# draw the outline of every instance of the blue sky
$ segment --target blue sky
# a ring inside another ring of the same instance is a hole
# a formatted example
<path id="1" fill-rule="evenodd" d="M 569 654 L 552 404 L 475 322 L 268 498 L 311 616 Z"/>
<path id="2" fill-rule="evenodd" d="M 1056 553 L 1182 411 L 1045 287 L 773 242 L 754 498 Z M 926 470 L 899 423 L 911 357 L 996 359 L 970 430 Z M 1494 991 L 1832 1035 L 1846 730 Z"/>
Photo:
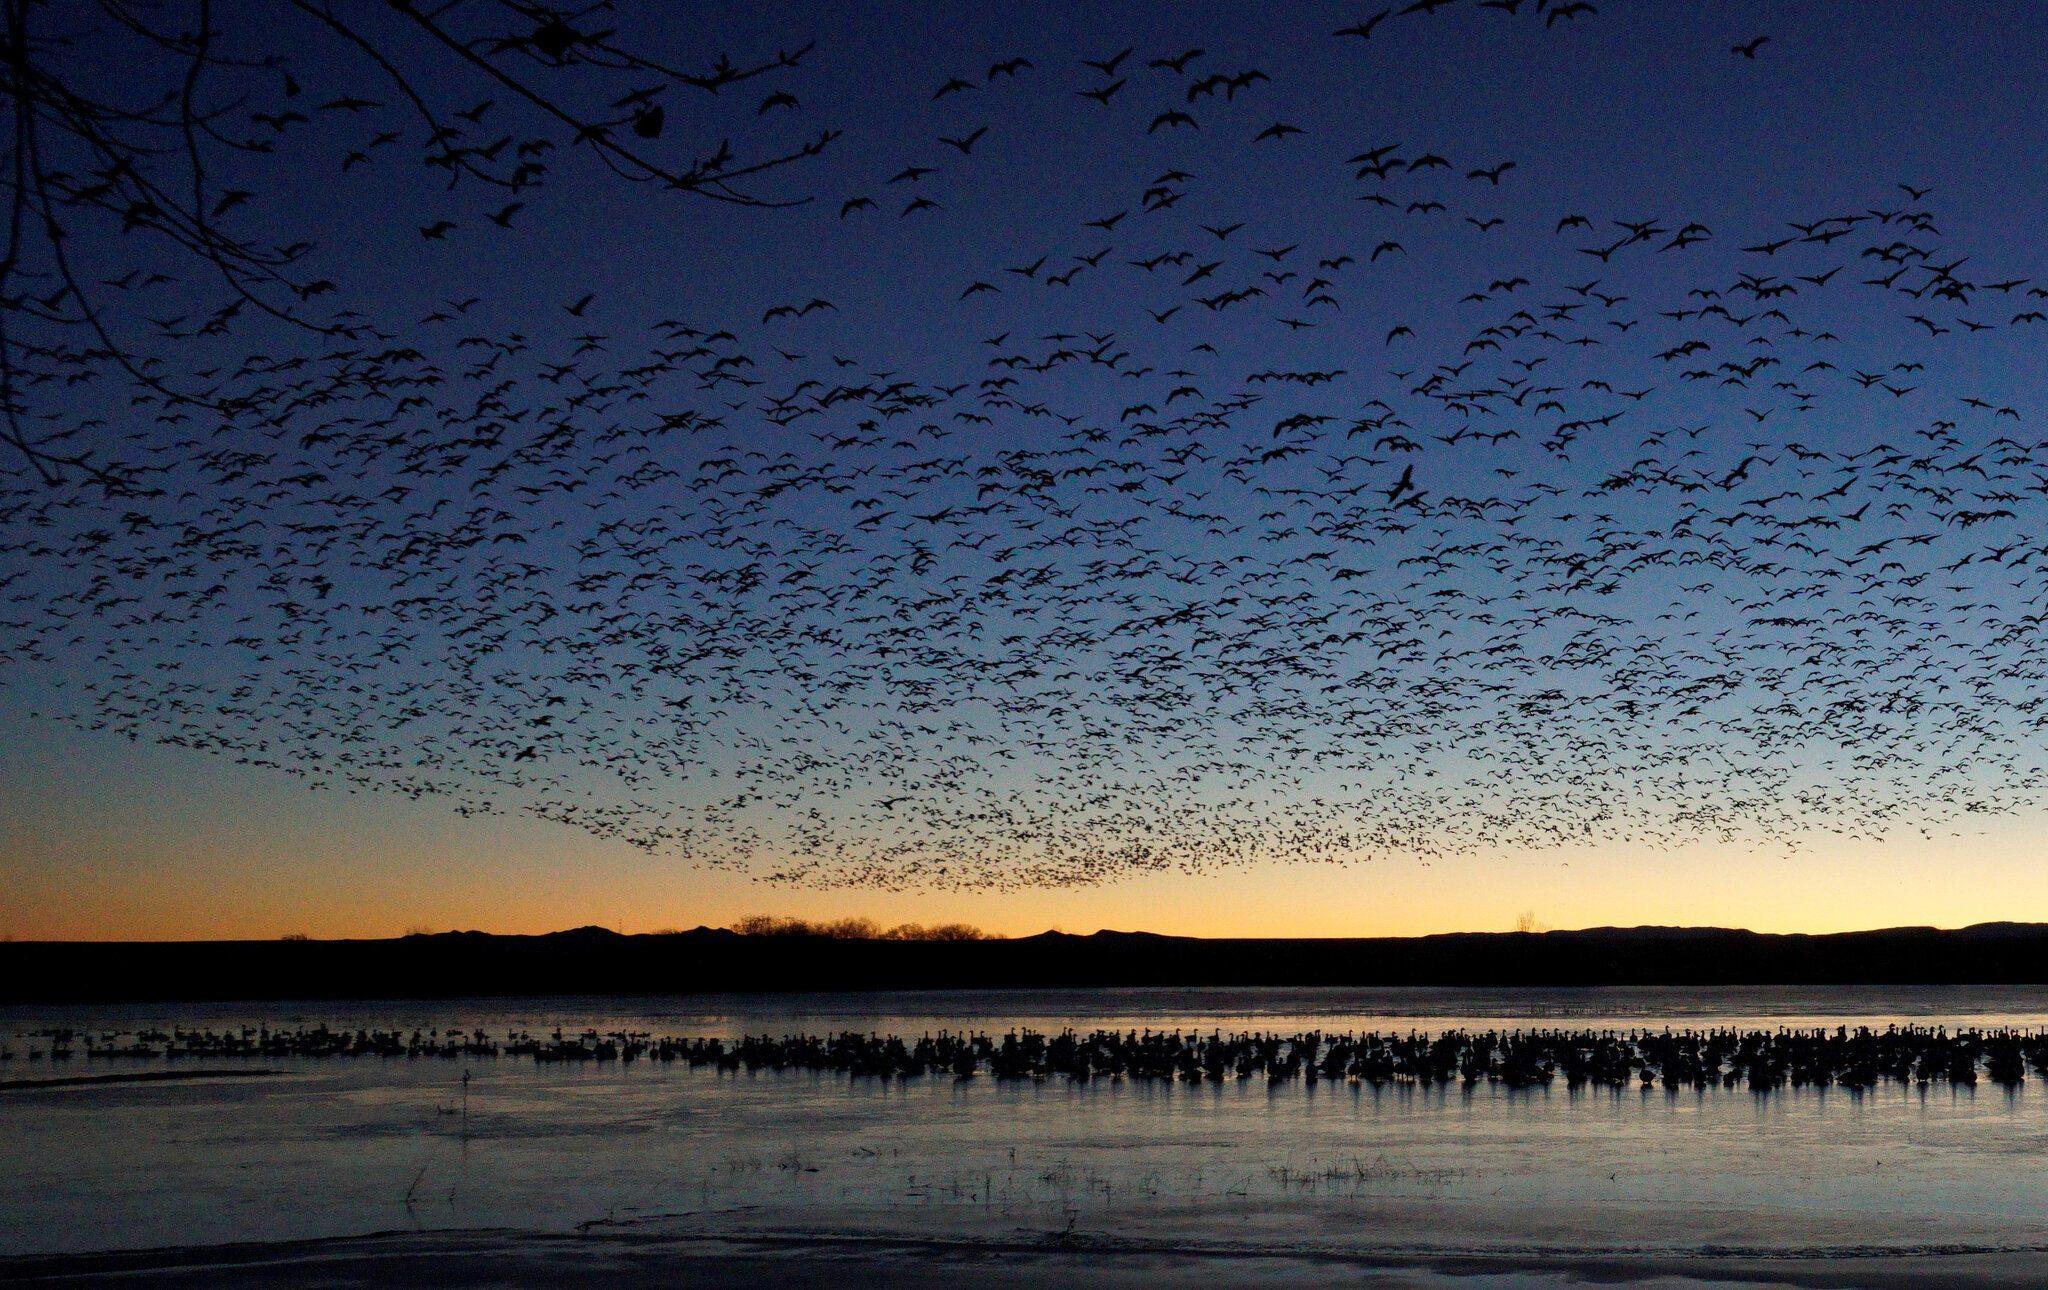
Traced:
<path id="1" fill-rule="evenodd" d="M 484 815 L 541 818 L 517 868 L 564 884 L 546 905 L 737 909 L 759 878 L 796 878 L 754 904 L 808 903 L 821 885 L 1003 921 L 1127 910 L 1107 889 L 1154 889 L 1152 924 L 1215 927 L 1244 872 L 1328 906 L 1318 866 L 1342 868 L 1357 928 L 1430 926 L 1427 904 L 1486 919 L 1493 890 L 1573 923 L 1615 907 L 1678 923 L 1701 847 L 1776 927 L 1839 918 L 1822 900 L 1803 913 L 1736 854 L 1819 876 L 1953 861 L 1957 839 L 2023 819 L 2040 792 L 2034 626 L 2044 384 L 2035 323 L 2048 135 L 2029 108 L 2043 70 L 2036 7 L 1968 6 L 1932 41 L 1919 6 L 1605 6 L 1555 23 L 1529 2 L 1390 15 L 1367 42 L 1330 34 L 1372 14 L 1350 8 L 1009 11 L 697 7 L 678 25 L 623 14 L 620 29 L 688 67 L 724 48 L 742 65 L 816 41 L 797 67 L 710 94 L 670 95 L 664 149 L 756 156 L 835 128 L 832 146 L 748 189 L 796 207 L 752 210 L 619 181 L 569 145 L 501 229 L 505 192 L 440 184 L 403 145 L 341 172 L 381 112 L 321 114 L 247 167 L 249 237 L 316 242 L 306 268 L 416 351 L 368 382 L 356 357 L 253 322 L 164 352 L 191 370 L 301 352 L 331 386 L 318 402 L 213 428 L 145 418 L 116 379 L 39 400 L 33 410 L 152 463 L 173 488 L 144 502 L 10 485 L 6 704 L 26 757 L 0 770 L 46 810 L 3 853 L 54 904 L 81 858 L 110 846 L 65 799 L 97 764 L 138 764 L 221 808 L 187 814 L 191 856 L 243 856 L 308 782 L 425 802 L 333 825 L 349 845 L 274 866 L 265 891 L 366 879 L 360 908 L 451 904 L 429 858 Z M 1641 874 L 1636 904 L 1502 876 L 1571 854 Z M 282 37 L 313 98 L 371 82 L 346 51 L 298 31 Z M 399 467 L 503 412 L 515 427 L 438 473 Z M 162 251 L 82 231 L 76 253 L 109 277 Z M 211 782 L 214 759 L 252 761 L 283 789 Z M 571 69 L 557 84 L 597 105 L 625 79 Z M 181 277 L 161 315 L 219 307 L 211 288 Z M 491 93 L 454 75 L 424 82 L 451 112 Z M 499 102 L 473 128 L 512 139 L 539 130 Z M 1421 866 L 1457 868 L 1457 898 L 1416 895 Z M 1249 73 L 1241 89 L 1187 97 L 1204 75 Z M 1378 149 L 1400 167 L 1368 179 L 1351 159 Z M 262 457 L 245 471 L 203 454 L 222 447 Z M 32 908 L 22 928 L 87 925 Z"/>

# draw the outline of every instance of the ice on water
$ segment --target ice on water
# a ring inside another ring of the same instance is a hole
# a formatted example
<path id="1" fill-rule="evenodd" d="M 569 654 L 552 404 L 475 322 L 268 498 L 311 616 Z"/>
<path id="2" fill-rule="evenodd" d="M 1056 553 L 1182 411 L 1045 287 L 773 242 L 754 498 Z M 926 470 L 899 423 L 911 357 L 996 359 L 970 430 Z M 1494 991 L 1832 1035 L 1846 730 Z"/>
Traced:
<path id="1" fill-rule="evenodd" d="M 327 1236 L 414 1227 L 566 1230 L 663 1222 L 705 1231 L 900 1232 L 968 1239 L 1143 1239 L 1196 1246 L 1368 1250 L 1621 1252 L 2032 1247 L 2048 1219 L 2048 1087 L 1784 1089 L 1513 1091 L 1497 1086 L 1024 1081 L 862 1080 L 829 1073 L 727 1073 L 658 1064 L 358 1059 L 276 1062 L 279 1078 L 51 1089 L 0 1095 L 0 1252 L 13 1254 Z M 0 1015 L 8 1077 L 33 1075 L 21 1034 L 55 1023 L 97 1030 L 256 1024 L 507 1030 L 640 1030 L 688 1036 L 860 1030 L 913 1036 L 942 1029 L 1421 1030 L 1547 1026 L 2048 1025 L 2048 989 L 1968 988 L 1524 991 L 1244 990 L 837 995 L 677 1000 L 586 999 L 54 1009 Z"/>

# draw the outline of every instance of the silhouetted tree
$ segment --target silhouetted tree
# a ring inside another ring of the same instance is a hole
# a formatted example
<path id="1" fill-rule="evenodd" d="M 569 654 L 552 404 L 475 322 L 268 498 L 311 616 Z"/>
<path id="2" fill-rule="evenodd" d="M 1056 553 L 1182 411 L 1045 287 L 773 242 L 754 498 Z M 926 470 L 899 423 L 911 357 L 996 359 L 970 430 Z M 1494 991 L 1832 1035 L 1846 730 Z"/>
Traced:
<path id="1" fill-rule="evenodd" d="M 587 150 L 618 178 L 715 202 L 763 208 L 808 200 L 762 188 L 772 175 L 822 151 L 837 134 L 830 130 L 747 156 L 711 131 L 696 109 L 726 89 L 799 66 L 810 45 L 737 60 L 721 53 L 684 68 L 646 39 L 620 32 L 607 3 L 571 11 L 514 0 L 461 0 L 429 6 L 398 0 L 382 5 L 297 0 L 252 6 L 195 0 L 0 0 L 0 86 L 11 129 L 0 167 L 8 193 L 0 288 L 0 437 L 48 483 L 82 475 L 118 491 L 144 486 L 80 434 L 91 422 L 53 395 L 123 375 L 161 406 L 232 419 L 258 410 L 259 397 L 224 377 L 212 357 L 180 362 L 188 343 L 225 337 L 242 322 L 261 318 L 333 343 L 397 338 L 360 313 L 326 307 L 342 286 L 308 267 L 315 244 L 293 228 L 293 205 L 331 202 L 340 190 L 373 211 L 369 163 L 386 148 L 409 149 L 448 183 L 496 194 L 488 218 L 507 228 L 561 147 Z M 153 290 L 196 267 L 211 284 L 209 304 L 165 319 Z M 290 150 L 302 138 L 340 147 L 339 176 Z M 440 217 L 418 231 L 442 239 L 457 221 Z"/>

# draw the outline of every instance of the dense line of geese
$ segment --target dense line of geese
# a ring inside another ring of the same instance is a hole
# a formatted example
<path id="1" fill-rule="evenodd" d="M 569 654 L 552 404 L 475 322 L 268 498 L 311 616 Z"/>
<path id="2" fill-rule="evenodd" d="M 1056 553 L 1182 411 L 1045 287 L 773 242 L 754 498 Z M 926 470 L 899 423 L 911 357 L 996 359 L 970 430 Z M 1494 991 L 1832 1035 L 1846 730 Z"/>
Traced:
<path id="1" fill-rule="evenodd" d="M 2016 1028 L 1966 1029 L 1916 1025 L 1825 1029 L 1523 1029 L 1390 1033 L 1207 1033 L 1176 1030 L 1010 1031 L 1002 1035 L 944 1031 L 911 1039 L 848 1031 L 832 1035 L 745 1036 L 739 1039 L 660 1037 L 644 1031 L 508 1032 L 498 1039 L 481 1029 L 335 1029 L 319 1025 L 297 1028 L 180 1029 L 114 1033 L 52 1028 L 32 1033 L 28 1059 L 206 1058 L 531 1058 L 538 1063 L 657 1061 L 735 1072 L 833 1072 L 860 1078 L 990 1075 L 999 1080 L 1096 1079 L 1214 1083 L 1251 1080 L 1426 1085 L 1487 1083 L 1526 1089 L 1563 1080 L 1567 1087 L 1776 1088 L 1837 1085 L 1856 1091 L 1883 1084 L 1975 1086 L 1980 1075 L 2010 1090 L 2032 1073 L 2048 1077 L 2048 1031 Z"/>

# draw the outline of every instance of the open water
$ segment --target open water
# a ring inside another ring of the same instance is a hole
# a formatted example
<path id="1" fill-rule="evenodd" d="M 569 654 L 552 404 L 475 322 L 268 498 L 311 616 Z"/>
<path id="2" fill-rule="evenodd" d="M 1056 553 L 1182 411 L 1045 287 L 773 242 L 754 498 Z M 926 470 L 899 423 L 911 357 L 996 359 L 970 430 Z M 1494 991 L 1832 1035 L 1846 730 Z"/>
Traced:
<path id="1" fill-rule="evenodd" d="M 1821 1253 L 2039 1249 L 2048 1243 L 2048 1086 L 1885 1086 L 1858 1094 L 1840 1088 L 1583 1090 L 1248 1081 L 1213 1083 L 857 1079 L 831 1073 L 724 1073 L 677 1063 L 553 1063 L 507 1058 L 251 1060 L 279 1076 L 0 1092 L 0 1255 L 323 1237 L 398 1229 L 604 1230 L 657 1221 L 712 1233 L 897 1233 L 968 1240 L 1117 1239 L 1204 1246 L 1420 1253 Z M 550 1032 L 631 1030 L 686 1037 L 859 1031 L 908 1036 L 947 1030 L 1437 1031 L 1529 1026 L 1605 1029 L 1869 1025 L 2048 1026 L 2048 988 L 1967 987 L 1527 990 L 1214 989 L 210 1005 L 16 1010 L 0 1013 L 0 1080 L 129 1070 L 133 1059 L 31 1059 L 35 1029 L 69 1024 L 91 1032 L 253 1025 Z"/>

